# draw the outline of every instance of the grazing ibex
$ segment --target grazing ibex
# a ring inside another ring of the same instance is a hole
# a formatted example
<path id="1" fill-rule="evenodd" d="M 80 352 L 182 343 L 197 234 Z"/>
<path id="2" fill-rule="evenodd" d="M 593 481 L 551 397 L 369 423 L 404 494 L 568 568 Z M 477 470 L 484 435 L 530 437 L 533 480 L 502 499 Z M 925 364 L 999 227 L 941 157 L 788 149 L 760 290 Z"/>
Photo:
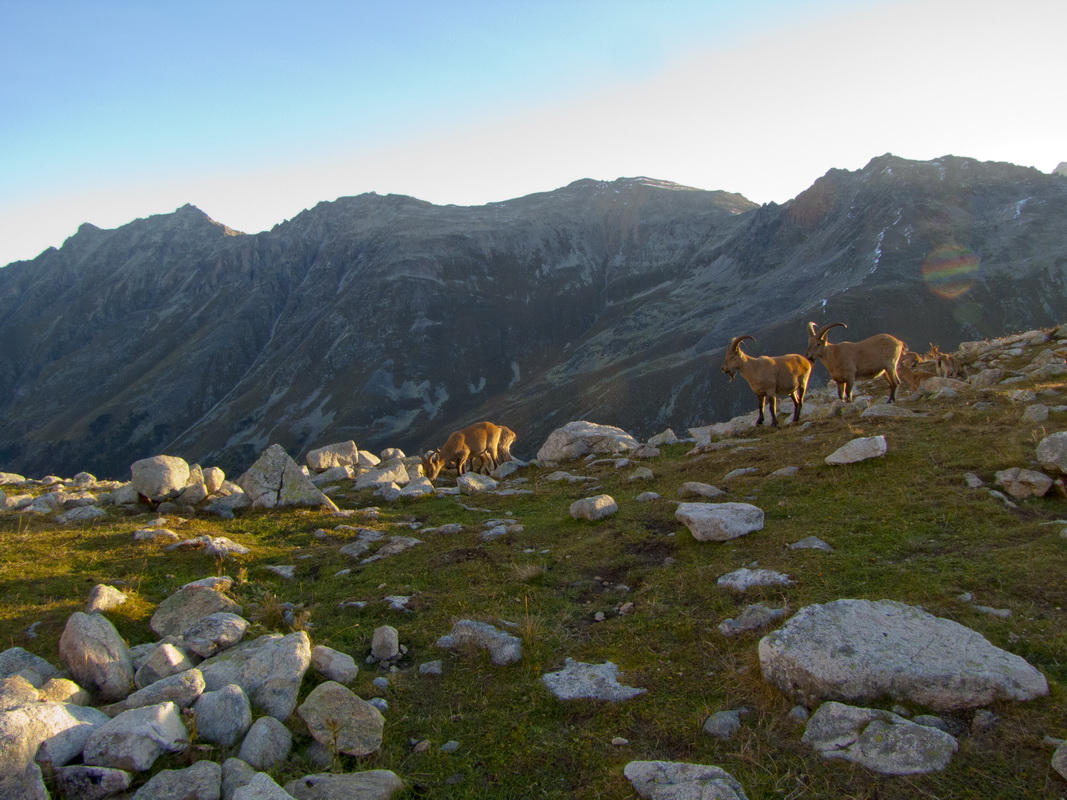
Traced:
<path id="1" fill-rule="evenodd" d="M 431 481 L 437 478 L 443 468 L 454 464 L 458 475 L 462 475 L 471 459 L 476 458 L 482 459 L 483 465 L 487 459 L 495 462 L 497 449 L 501 438 L 502 428 L 488 421 L 473 424 L 450 435 L 443 447 L 429 452 L 422 456 L 422 462 L 426 475 Z"/>
<path id="2" fill-rule="evenodd" d="M 926 363 L 919 354 L 908 349 L 901 356 L 898 362 L 897 369 L 899 378 L 913 391 L 917 390 L 924 380 L 929 378 L 936 377 L 935 373 L 925 370 L 915 369 Z"/>
<path id="3" fill-rule="evenodd" d="M 732 383 L 736 373 L 740 372 L 758 398 L 759 415 L 756 424 L 761 426 L 764 422 L 764 406 L 766 401 L 769 408 L 773 426 L 778 427 L 777 410 L 777 395 L 790 396 L 794 402 L 793 423 L 799 419 L 812 367 L 812 363 L 799 354 L 791 354 L 775 357 L 764 356 L 751 357 L 740 350 L 740 343 L 747 339 L 755 341 L 753 337 L 748 335 L 733 338 L 727 347 L 725 359 L 720 371 L 729 375 Z"/>
<path id="4" fill-rule="evenodd" d="M 821 360 L 838 386 L 839 398 L 851 402 L 853 398 L 853 389 L 855 380 L 873 378 L 884 374 L 890 386 L 889 403 L 893 402 L 898 384 L 897 364 L 901 355 L 908 348 L 904 342 L 889 334 L 878 334 L 858 342 L 827 343 L 827 332 L 835 327 L 848 328 L 844 323 L 832 323 L 817 329 L 816 323 L 809 321 L 809 340 L 805 357 L 813 363 L 817 359 Z"/>
<path id="5" fill-rule="evenodd" d="M 951 354 L 940 352 L 938 345 L 932 343 L 926 357 L 926 359 L 936 362 L 936 367 L 937 375 L 943 377 L 954 378 L 958 376 L 959 372 L 958 360 Z"/>

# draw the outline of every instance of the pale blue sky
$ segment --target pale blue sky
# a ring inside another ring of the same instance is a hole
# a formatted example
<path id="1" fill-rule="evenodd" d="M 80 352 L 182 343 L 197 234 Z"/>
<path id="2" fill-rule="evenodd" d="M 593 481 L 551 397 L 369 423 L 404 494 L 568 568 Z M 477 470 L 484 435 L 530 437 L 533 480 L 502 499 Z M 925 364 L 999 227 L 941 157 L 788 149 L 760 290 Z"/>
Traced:
<path id="1" fill-rule="evenodd" d="M 219 221 L 249 233 L 268 228 L 319 201 L 368 191 L 405 193 L 437 203 L 478 204 L 556 188 L 577 179 L 646 175 L 705 188 L 739 192 L 758 202 L 788 200 L 832 167 L 855 169 L 884 152 L 925 160 L 949 153 L 1052 169 L 1067 156 L 1067 113 L 1062 102 L 1067 1 L 1055 0 L 546 0 L 256 1 L 0 0 L 0 265 L 58 246 L 86 220 L 107 229 L 191 202 Z"/>

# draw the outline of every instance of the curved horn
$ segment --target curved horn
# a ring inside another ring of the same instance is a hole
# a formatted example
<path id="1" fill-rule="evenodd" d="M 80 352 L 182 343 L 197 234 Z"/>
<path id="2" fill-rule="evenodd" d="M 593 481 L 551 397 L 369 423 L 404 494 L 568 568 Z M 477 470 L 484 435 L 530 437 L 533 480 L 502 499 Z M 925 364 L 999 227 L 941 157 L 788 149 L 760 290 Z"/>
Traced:
<path id="1" fill-rule="evenodd" d="M 808 325 L 809 334 L 814 337 L 817 336 L 817 326 L 815 322 L 809 322 Z"/>
<path id="2" fill-rule="evenodd" d="M 740 343 L 745 340 L 749 340 L 756 341 L 755 338 L 749 335 L 745 335 L 743 336 L 732 338 L 728 347 L 728 351 L 735 350 L 739 347 Z"/>
<path id="3" fill-rule="evenodd" d="M 822 327 L 818 331 L 815 335 L 819 338 L 825 340 L 826 335 L 830 329 L 840 326 L 840 327 L 847 328 L 846 324 L 838 322 L 834 322 Z"/>

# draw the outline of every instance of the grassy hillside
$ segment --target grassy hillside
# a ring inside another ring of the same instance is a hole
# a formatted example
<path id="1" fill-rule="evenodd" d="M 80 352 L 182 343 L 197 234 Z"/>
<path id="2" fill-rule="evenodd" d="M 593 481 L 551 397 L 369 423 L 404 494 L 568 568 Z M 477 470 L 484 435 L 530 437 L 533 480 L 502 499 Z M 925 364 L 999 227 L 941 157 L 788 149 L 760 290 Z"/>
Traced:
<path id="1" fill-rule="evenodd" d="M 184 536 L 221 534 L 253 549 L 239 561 L 216 562 L 200 552 L 168 553 L 130 537 L 151 516 L 107 518 L 103 523 L 65 528 L 38 516 L 0 514 L 0 633 L 5 647 L 18 645 L 56 662 L 57 641 L 69 614 L 81 608 L 91 587 L 103 581 L 121 587 L 132 599 L 109 616 L 132 645 L 155 640 L 147 624 L 158 602 L 187 581 L 219 573 L 239 578 L 232 593 L 260 632 L 306 626 L 314 642 L 350 653 L 362 665 L 377 625 L 394 625 L 409 652 L 383 693 L 371 684 L 382 673 L 365 664 L 352 687 L 361 697 L 387 698 L 385 745 L 373 757 L 335 757 L 334 770 L 392 769 L 408 783 L 404 798 L 634 798 L 622 767 L 631 760 L 675 760 L 718 765 L 742 782 L 750 798 L 1034 798 L 1067 795 L 1067 784 L 1048 767 L 1052 749 L 1042 737 L 1067 737 L 1067 538 L 1067 503 L 1061 488 L 1010 508 L 983 488 L 968 489 L 963 475 L 972 471 L 991 485 L 997 469 L 1031 465 L 1037 441 L 1067 423 L 1067 412 L 1040 426 L 1024 423 L 1004 388 L 995 388 L 940 401 L 910 400 L 903 404 L 926 418 L 867 420 L 848 414 L 788 428 L 753 431 L 749 441 L 691 457 L 689 443 L 665 447 L 661 456 L 647 461 L 653 480 L 628 481 L 635 466 L 569 464 L 568 470 L 598 479 L 585 485 L 545 481 L 551 470 L 531 467 L 518 472 L 534 495 L 431 498 L 383 506 L 379 520 L 366 522 L 307 511 L 249 513 L 230 521 L 202 517 L 172 527 Z M 1037 666 L 1050 680 L 1049 698 L 994 706 L 1000 722 L 991 733 L 964 737 L 949 769 L 927 777 L 887 778 L 841 762 L 824 762 L 799 741 L 803 728 L 786 717 L 794 702 L 763 682 L 757 656 L 758 633 L 727 639 L 716 627 L 758 599 L 793 609 L 841 598 L 895 599 L 957 621 Z M 674 517 L 677 489 L 684 481 L 703 481 L 729 490 L 725 499 L 752 502 L 767 513 L 764 530 L 726 543 L 698 543 Z M 627 702 L 559 701 L 541 684 L 540 675 L 562 668 L 564 659 L 619 665 L 622 683 L 648 690 Z M 463 617 L 486 621 L 522 636 L 523 661 L 499 668 L 482 652 L 449 653 L 433 643 Z M 333 529 L 343 523 L 419 537 L 425 543 L 365 567 L 337 552 L 356 532 Z M 719 575 L 754 563 L 792 575 L 795 585 L 736 596 L 714 584 Z M 847 440 L 880 432 L 890 443 L 886 458 L 831 468 L 822 459 Z M 598 524 L 570 519 L 569 503 L 603 491 L 618 500 L 620 512 Z M 700 730 L 709 713 L 745 706 L 741 733 L 726 742 Z M 486 544 L 480 540 L 484 520 L 512 515 L 525 530 Z M 1065 383 L 1031 381 L 1010 387 L 1035 389 L 1049 406 L 1067 402 Z M 274 775 L 281 781 L 319 770 L 302 761 L 304 732 L 287 767 Z M 201 750 L 157 761 L 157 768 L 177 767 L 205 754 L 221 760 L 227 753 Z M 833 545 L 834 553 L 786 548 L 811 534 Z M 374 504 L 366 493 L 333 494 L 343 510 Z M 461 534 L 420 533 L 411 527 L 463 523 Z M 436 659 L 445 661 L 442 676 L 419 675 L 417 665 Z M 263 568 L 273 564 L 296 564 L 295 578 L 287 581 Z M 384 596 L 410 595 L 409 613 L 391 610 Z M 727 471 L 754 466 L 759 474 L 723 481 Z M 763 477 L 790 464 L 801 468 L 793 478 Z M 1007 619 L 980 612 L 976 605 L 1012 610 Z M 645 491 L 659 492 L 661 501 L 634 502 Z M 454 754 L 438 750 L 449 739 L 461 743 Z M 297 604 L 287 625 L 281 603 Z M 320 679 L 308 673 L 304 693 Z M 25 633 L 37 621 L 36 639 Z"/>

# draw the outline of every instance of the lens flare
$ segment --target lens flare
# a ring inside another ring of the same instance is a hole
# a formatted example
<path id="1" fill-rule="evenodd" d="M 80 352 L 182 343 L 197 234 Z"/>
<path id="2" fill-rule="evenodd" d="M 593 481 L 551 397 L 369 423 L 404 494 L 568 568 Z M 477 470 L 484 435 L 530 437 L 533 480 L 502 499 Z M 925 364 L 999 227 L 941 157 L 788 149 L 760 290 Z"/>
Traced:
<path id="1" fill-rule="evenodd" d="M 947 299 L 958 299 L 968 292 L 974 285 L 978 277 L 979 267 L 979 258 L 967 248 L 956 245 L 943 245 L 931 251 L 921 266 L 922 277 L 928 289 L 932 292 Z"/>

